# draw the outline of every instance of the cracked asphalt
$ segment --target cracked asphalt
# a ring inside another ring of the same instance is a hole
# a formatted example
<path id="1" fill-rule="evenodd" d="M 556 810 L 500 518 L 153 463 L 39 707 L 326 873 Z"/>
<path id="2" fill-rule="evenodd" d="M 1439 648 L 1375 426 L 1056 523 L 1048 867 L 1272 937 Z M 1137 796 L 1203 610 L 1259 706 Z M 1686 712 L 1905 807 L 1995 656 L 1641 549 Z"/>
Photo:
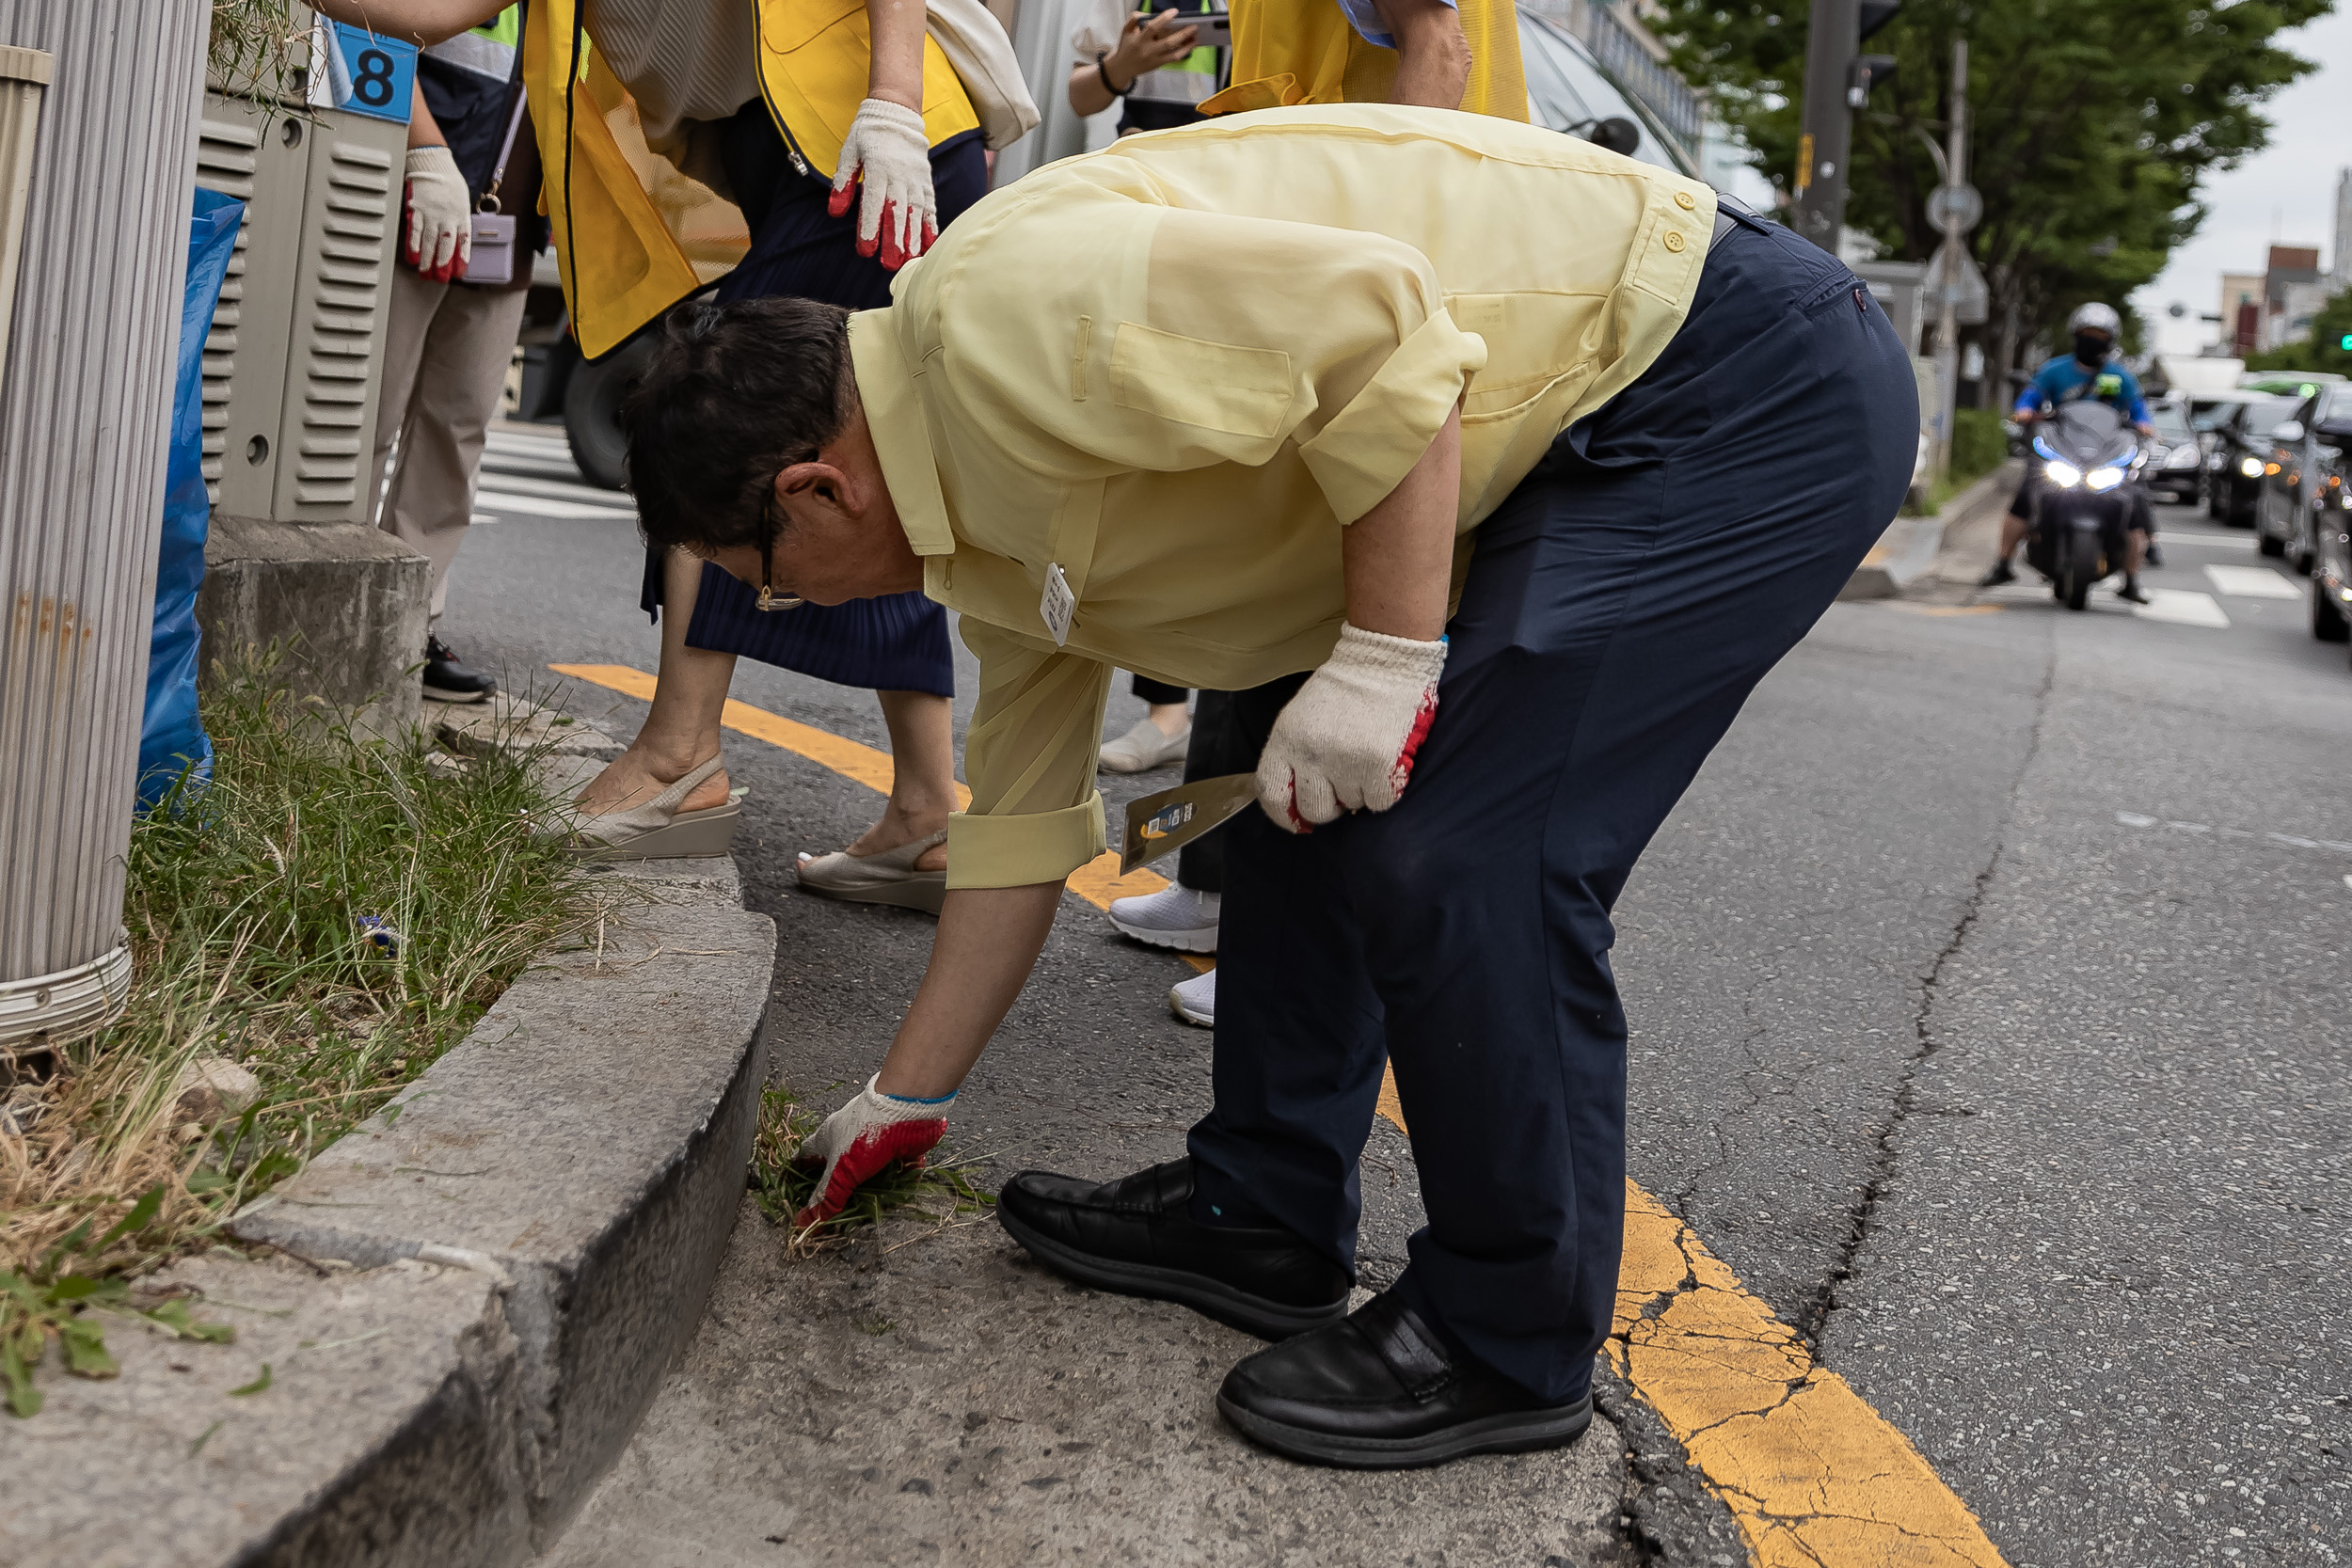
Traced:
<path id="1" fill-rule="evenodd" d="M 1631 1173 L 1918 1449 L 2012 1564 L 2337 1563 L 2352 1553 L 2352 678 L 2342 650 L 2311 640 L 2297 604 L 2219 597 L 2227 628 L 2063 611 L 2044 602 L 1838 605 L 1764 686 L 1649 852 L 1621 902 L 1615 964 L 1632 1022 Z M 1605 1460 L 1415 1484 L 1403 1514 L 1362 1488 L 1315 1492 L 1292 1471 L 1215 1513 L 1153 1526 L 1167 1561 L 1737 1562 L 1724 1522 L 1662 1433 L 1613 1390 Z M 1190 970 L 1125 942 L 1073 897 L 1029 990 L 960 1104 L 954 1141 L 1005 1173 L 1034 1164 L 1107 1176 L 1172 1154 L 1205 1099 L 1209 1037 L 1167 1016 L 1165 989 Z M 816 1562 L 815 1510 L 749 1516 L 796 1485 L 790 1465 L 743 1468 L 784 1385 L 824 1362 L 794 1298 L 829 1299 L 778 1267 L 775 1236 L 748 1211 L 701 1340 L 559 1561 Z M 780 923 L 772 1030 L 780 1073 L 822 1100 L 873 1069 L 919 971 L 931 927 L 919 916 L 824 904 L 791 888 L 792 851 L 836 847 L 871 819 L 879 798 L 800 757 L 731 735 L 729 768 L 751 790 L 739 850 L 750 900 Z M 476 529 L 453 578 L 443 637 L 518 689 L 553 688 L 549 662 L 654 664 L 655 636 L 632 604 L 639 557 L 627 521 L 514 516 Z M 1381 1123 L 1367 1157 L 1366 1283 L 1392 1275 L 1419 1212 L 1408 1140 Z M 746 663 L 735 697 L 881 748 L 887 743 L 870 696 Z M 2256 565 L 2246 542 L 2168 507 L 2166 588 L 2210 593 L 2204 564 Z M 1050 1283 L 1007 1269 L 986 1228 L 933 1244 L 978 1248 L 967 1310 L 1040 1313 Z M 569 704 L 626 738 L 643 705 L 576 687 Z M 1180 1471 L 1203 1486 L 1253 1484 L 1221 1449 Z M 865 1545 L 867 1561 L 933 1560 L 912 1529 Z M 646 1445 L 708 1445 L 712 1463 L 657 1465 Z M 1091 1551 L 1120 1509 L 1099 1494 L 1085 1508 Z M 1112 804 L 1175 778 L 1104 779 Z M 981 1560 L 1017 1560 L 1016 1532 L 989 1535 Z M 1183 1434 L 1192 1447 L 1232 1441 L 1211 1421 Z M 1140 713 L 1121 692 L 1107 735 Z M 1084 1317 L 1055 1320 L 1090 1351 Z"/>

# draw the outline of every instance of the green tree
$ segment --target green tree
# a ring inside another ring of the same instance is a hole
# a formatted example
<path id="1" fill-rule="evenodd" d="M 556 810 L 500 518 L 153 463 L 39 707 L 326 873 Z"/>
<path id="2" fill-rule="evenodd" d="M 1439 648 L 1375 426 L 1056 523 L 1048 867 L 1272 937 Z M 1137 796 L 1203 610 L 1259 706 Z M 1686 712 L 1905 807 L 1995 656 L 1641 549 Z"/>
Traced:
<path id="1" fill-rule="evenodd" d="M 1964 31 L 1970 42 L 1971 181 L 1984 196 L 1985 215 L 1968 242 L 1989 282 L 1992 317 L 1979 335 L 1992 367 L 2011 368 L 2079 302 L 2102 298 L 2119 308 L 2204 220 L 2203 182 L 2265 146 L 2271 127 L 2259 104 L 2314 66 L 2277 44 L 2278 35 L 2328 12 L 2333 0 L 2242 0 L 2225 7 L 2191 0 L 1912 0 L 1866 47 L 1899 58 L 1898 77 L 1856 118 L 1847 220 L 1907 260 L 1926 260 L 1941 241 L 1924 210 L 1938 175 L 1926 137 L 1942 138 L 1953 38 Z M 1746 139 L 1758 168 L 1785 193 L 1792 184 L 1809 7 L 1801 0 L 1665 0 L 1664 31 L 1686 77 L 1714 93 L 1717 112 Z M 1997 396 L 1998 375 L 1987 375 L 1985 396 Z"/>

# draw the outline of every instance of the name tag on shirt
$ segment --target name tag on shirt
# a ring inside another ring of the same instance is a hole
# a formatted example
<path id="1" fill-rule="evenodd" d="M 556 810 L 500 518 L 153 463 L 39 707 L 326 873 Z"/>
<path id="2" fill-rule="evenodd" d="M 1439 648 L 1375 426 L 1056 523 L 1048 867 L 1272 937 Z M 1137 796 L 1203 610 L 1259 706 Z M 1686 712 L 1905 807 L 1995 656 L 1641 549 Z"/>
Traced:
<path id="1" fill-rule="evenodd" d="M 1062 568 L 1058 563 L 1048 563 L 1041 604 L 1041 614 L 1057 646 L 1065 645 L 1074 610 L 1074 601 Z"/>

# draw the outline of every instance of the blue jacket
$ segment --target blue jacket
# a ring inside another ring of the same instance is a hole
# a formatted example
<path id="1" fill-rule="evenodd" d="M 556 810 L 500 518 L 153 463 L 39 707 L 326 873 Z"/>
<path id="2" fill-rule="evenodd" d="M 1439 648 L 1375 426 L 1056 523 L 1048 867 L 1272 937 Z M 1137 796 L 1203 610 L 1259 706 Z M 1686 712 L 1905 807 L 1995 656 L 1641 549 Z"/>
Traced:
<path id="1" fill-rule="evenodd" d="M 2019 412 L 2042 413 L 2054 405 L 2088 398 L 2106 403 L 2134 422 L 2144 423 L 2150 420 L 2150 413 L 2137 380 L 2119 358 L 2111 357 L 2096 371 L 2086 368 L 2069 353 L 2049 359 L 2019 396 L 2014 408 Z"/>

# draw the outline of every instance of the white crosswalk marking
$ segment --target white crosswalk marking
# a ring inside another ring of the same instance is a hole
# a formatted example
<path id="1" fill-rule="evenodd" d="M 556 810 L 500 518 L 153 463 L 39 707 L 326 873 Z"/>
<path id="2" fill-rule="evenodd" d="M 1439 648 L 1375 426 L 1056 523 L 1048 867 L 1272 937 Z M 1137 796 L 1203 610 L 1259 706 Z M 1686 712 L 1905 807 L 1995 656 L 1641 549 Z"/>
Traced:
<path id="1" fill-rule="evenodd" d="M 2206 565 L 2203 571 L 2222 594 L 2245 597 L 2293 600 L 2303 598 L 2303 589 L 2269 568 L 2222 565 Z"/>
<path id="2" fill-rule="evenodd" d="M 493 489 L 485 483 L 477 492 L 477 504 L 503 514 L 574 519 L 631 520 L 635 515 L 633 508 L 587 503 L 578 500 Z"/>
<path id="3" fill-rule="evenodd" d="M 2233 624 L 2213 595 L 2201 592 L 2143 586 L 2152 602 L 2137 607 L 2115 595 L 2120 579 L 2109 578 L 2094 589 L 2087 607 L 2094 613 L 2119 614 L 2129 613 L 2142 619 L 2208 629 L 2226 629 Z M 2045 584 L 2022 581 L 1981 593 L 1980 600 L 2007 604 L 2052 606 L 2051 589 Z"/>
<path id="4" fill-rule="evenodd" d="M 491 430 L 486 436 L 473 521 L 478 523 L 514 517 L 635 522 L 634 501 L 628 495 L 584 483 L 561 431 L 549 426 L 546 435 L 508 428 Z"/>
<path id="5" fill-rule="evenodd" d="M 2226 630 L 2231 623 L 2214 597 L 2202 592 L 2156 588 L 2146 588 L 2151 603 L 2134 607 L 2134 613 L 2139 618 L 2173 624 Z"/>

